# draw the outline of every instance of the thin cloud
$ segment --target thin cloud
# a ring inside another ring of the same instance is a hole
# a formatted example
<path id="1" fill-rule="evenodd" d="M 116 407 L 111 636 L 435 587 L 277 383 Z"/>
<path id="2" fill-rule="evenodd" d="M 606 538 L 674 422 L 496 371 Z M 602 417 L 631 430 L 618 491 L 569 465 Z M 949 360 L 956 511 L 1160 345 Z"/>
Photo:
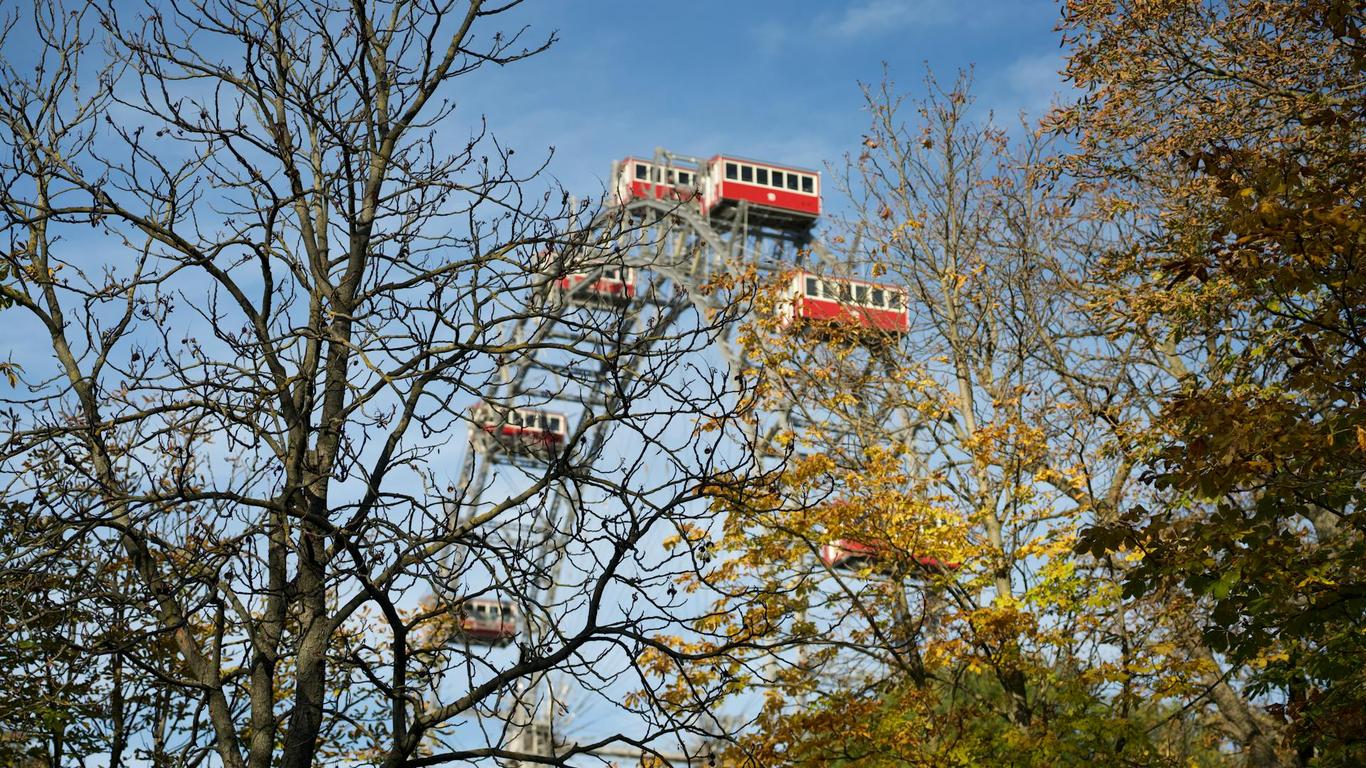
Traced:
<path id="1" fill-rule="evenodd" d="M 867 38 L 881 36 L 918 27 L 940 26 L 946 23 L 972 21 L 970 17 L 961 17 L 953 0 L 863 0 L 845 7 L 842 12 L 820 14 L 802 19 L 790 18 L 783 20 L 771 18 L 751 28 L 748 33 L 764 57 L 771 57 L 784 51 L 791 41 L 816 37 L 841 43 L 848 43 Z"/>
<path id="2" fill-rule="evenodd" d="M 1065 57 L 1058 51 L 1036 55 L 1020 56 L 1005 68 L 1001 78 L 1001 85 L 993 95 L 996 99 L 998 112 L 1023 112 L 1034 118 L 1040 117 L 1058 100 L 1070 96 L 1073 89 L 1071 85 L 1062 78 L 1061 71 L 1065 64 Z"/>
<path id="3" fill-rule="evenodd" d="M 955 4 L 941 0 L 866 0 L 848 8 L 824 27 L 831 36 L 844 39 L 854 39 L 883 34 L 915 25 L 941 24 L 953 18 Z"/>
<path id="4" fill-rule="evenodd" d="M 781 52 L 788 43 L 792 35 L 792 31 L 782 23 L 770 20 L 765 22 L 752 30 L 752 35 L 756 42 L 761 53 L 767 56 L 775 55 Z"/>

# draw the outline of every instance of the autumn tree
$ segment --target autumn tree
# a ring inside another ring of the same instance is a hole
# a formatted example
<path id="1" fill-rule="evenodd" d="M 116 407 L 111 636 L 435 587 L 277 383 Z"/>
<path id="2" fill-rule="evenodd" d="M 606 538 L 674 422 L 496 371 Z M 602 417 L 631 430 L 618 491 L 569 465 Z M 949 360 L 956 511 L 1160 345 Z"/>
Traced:
<path id="1" fill-rule="evenodd" d="M 7 323 L 29 340 L 7 360 L 0 465 L 5 503 L 7 581 L 33 609 L 25 633 L 60 650 L 68 669 L 94 677 L 90 691 L 122 690 L 142 715 L 125 717 L 100 704 L 87 720 L 117 724 L 124 736 L 99 746 L 112 764 L 302 767 L 337 762 L 391 766 L 504 761 L 558 764 L 624 740 L 639 750 L 698 728 L 696 714 L 642 700 L 624 706 L 612 686 L 645 674 L 634 663 L 662 630 L 689 616 L 664 589 L 691 561 L 687 547 L 659 557 L 645 544 L 707 512 L 693 502 L 715 477 L 746 474 L 746 451 L 694 450 L 697 424 L 721 425 L 707 439 L 729 440 L 728 411 L 741 395 L 734 379 L 695 359 L 745 302 L 719 285 L 715 313 L 656 281 L 643 290 L 666 323 L 552 300 L 555 277 L 621 265 L 632 224 L 572 199 L 539 177 L 545 158 L 522 163 L 453 92 L 455 82 L 488 65 L 513 65 L 554 42 L 507 25 L 520 2 L 239 3 L 193 0 L 131 4 L 39 1 L 7 12 L 0 70 L 0 293 Z M 556 400 L 579 401 L 561 447 L 518 458 L 511 471 L 461 473 L 457 459 L 485 431 L 479 416 Z M 618 727 L 581 746 L 556 733 L 547 749 L 525 747 L 529 692 L 555 673 L 619 711 Z M 523 622 L 504 650 L 478 645 L 464 629 L 475 597 L 517 610 Z M 512 390 L 509 369 L 553 358 L 555 375 Z M 10 622 L 28 609 L 6 603 L 6 654 L 19 649 Z"/>
<path id="2" fill-rule="evenodd" d="M 1076 107 L 1060 115 L 1058 128 L 1072 132 L 1079 149 L 1074 166 L 1109 202 L 1110 209 L 1139 221 L 1144 235 L 1131 249 L 1115 251 L 1109 264 L 1115 321 L 1163 349 L 1183 370 L 1178 384 L 1164 390 L 1162 417 L 1153 425 L 1147 468 L 1154 486 L 1170 492 L 1160 504 L 1129 505 L 1122 520 L 1093 529 L 1085 545 L 1093 551 L 1141 551 L 1142 563 L 1125 578 L 1128 593 L 1145 596 L 1181 584 L 1214 606 L 1199 621 L 1209 646 L 1250 673 L 1269 732 L 1297 765 L 1359 764 L 1363 759 L 1363 686 L 1362 495 L 1366 485 L 1366 429 L 1363 425 L 1363 334 L 1366 163 L 1362 94 L 1366 92 L 1366 18 L 1359 3 L 1324 0 L 1290 3 L 1231 0 L 1212 3 L 1067 3 L 1065 25 L 1072 51 L 1067 73 L 1086 95 Z"/>
<path id="3" fill-rule="evenodd" d="M 82 631 L 90 627 L 89 618 L 70 597 L 81 590 L 71 588 L 85 578 L 87 569 L 100 567 L 78 550 L 66 552 L 60 577 L 31 567 L 24 557 L 11 559 L 0 569 L 0 664 L 6 671 L 0 687 L 0 760 L 8 764 L 23 764 L 26 760 L 61 766 L 73 758 L 81 761 L 94 752 L 114 750 L 113 743 L 104 741 L 98 725 L 108 720 L 105 703 L 118 699 L 116 692 L 101 689 L 101 683 L 114 677 L 102 671 L 103 661 L 92 649 L 100 640 Z M 5 528 L 0 533 L 0 551 L 10 554 L 34 550 L 27 535 L 34 527 L 22 505 L 7 504 L 4 510 Z"/>
<path id="4" fill-rule="evenodd" d="M 1117 223 L 1094 215 L 1073 184 L 1058 175 L 1048 137 L 1015 138 L 990 123 L 974 125 L 966 79 L 946 88 L 931 79 L 925 101 L 909 103 L 890 83 L 865 93 L 873 124 L 840 182 L 857 213 L 830 232 L 833 254 L 807 261 L 830 278 L 861 275 L 880 291 L 898 293 L 911 323 L 905 334 L 875 332 L 854 321 L 792 325 L 790 273 L 777 276 L 744 337 L 764 410 L 784 417 L 772 423 L 770 450 L 796 456 L 760 493 L 712 489 L 723 526 L 711 536 L 728 558 L 687 585 L 698 595 L 716 595 L 716 617 L 698 628 L 720 644 L 744 638 L 755 652 L 669 670 L 682 681 L 720 674 L 768 690 L 753 735 L 730 757 L 739 765 L 1090 764 L 1099 759 L 1130 764 L 1217 764 L 1219 749 L 1242 747 L 1237 735 L 1206 723 L 1219 715 L 1209 693 L 1218 684 L 1240 705 L 1247 703 L 1188 625 L 1198 602 L 1180 591 L 1125 604 L 1120 588 L 1131 566 L 1125 555 L 1095 558 L 1074 553 L 1078 531 L 1151 492 L 1139 482 L 1140 437 L 1157 406 L 1149 394 L 1174 374 L 1163 356 L 1120 335 L 1095 305 L 1094 259 L 1129 234 Z M 867 299 L 830 282 L 854 319 Z"/>

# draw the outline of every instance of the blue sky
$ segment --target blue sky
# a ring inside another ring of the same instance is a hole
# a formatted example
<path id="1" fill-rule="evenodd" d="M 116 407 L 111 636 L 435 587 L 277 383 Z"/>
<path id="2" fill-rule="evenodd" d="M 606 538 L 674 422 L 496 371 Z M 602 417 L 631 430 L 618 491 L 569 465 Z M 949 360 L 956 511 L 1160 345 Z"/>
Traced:
<path id="1" fill-rule="evenodd" d="M 530 36 L 556 30 L 561 41 L 542 56 L 512 66 L 484 70 L 457 86 L 465 122 L 478 113 L 487 114 L 493 132 L 530 160 L 551 145 L 557 148 L 551 171 L 573 192 L 589 196 L 599 188 L 613 159 L 663 146 L 675 152 L 706 156 L 725 152 L 820 169 L 857 145 L 866 122 L 858 83 L 878 83 L 884 61 L 904 94 L 922 94 L 927 63 L 942 80 L 951 81 L 960 68 L 973 67 L 980 114 L 993 109 L 1002 123 L 1014 123 L 1021 109 L 1037 116 L 1064 87 L 1058 71 L 1064 63 L 1055 26 L 1059 11 L 1055 0 L 853 0 L 845 3 L 810 0 L 697 0 L 689 3 L 648 0 L 531 0 L 517 16 L 531 26 Z"/>
<path id="2" fill-rule="evenodd" d="M 1037 116 L 1064 87 L 1058 73 L 1063 61 L 1055 27 L 1058 11 L 1055 0 L 985 0 L 957 3 L 944 0 L 696 0 L 687 3 L 652 0 L 530 0 L 516 12 L 516 22 L 529 24 L 528 41 L 555 31 L 560 41 L 547 53 L 508 67 L 490 66 L 454 84 L 447 95 L 459 105 L 456 114 L 439 131 L 460 146 L 482 114 L 501 143 L 512 145 L 527 165 L 555 146 L 550 172 L 570 191 L 589 198 L 600 192 L 612 160 L 662 147 L 691 155 L 730 153 L 821 169 L 857 147 L 867 123 L 858 83 L 878 83 L 884 62 L 902 91 L 912 97 L 923 93 L 926 64 L 947 82 L 961 69 L 973 66 L 980 117 L 992 109 L 1008 124 L 1021 109 Z M 50 372 L 43 345 L 32 351 L 32 326 L 0 321 L 0 354 L 25 361 L 36 379 Z M 459 437 L 447 451 L 452 476 L 458 468 Z M 576 713 L 590 731 L 594 710 Z"/>

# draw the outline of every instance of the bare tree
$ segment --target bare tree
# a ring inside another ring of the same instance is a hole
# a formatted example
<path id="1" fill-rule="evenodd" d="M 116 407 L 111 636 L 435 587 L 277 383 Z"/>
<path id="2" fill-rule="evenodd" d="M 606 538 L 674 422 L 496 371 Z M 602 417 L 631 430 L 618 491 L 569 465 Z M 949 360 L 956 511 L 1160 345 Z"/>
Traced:
<path id="1" fill-rule="evenodd" d="M 699 553 L 650 545 L 707 512 L 693 501 L 707 484 L 746 474 L 747 452 L 716 450 L 732 437 L 739 385 L 703 355 L 714 332 L 743 309 L 743 295 L 725 295 L 724 311 L 704 313 L 676 280 L 655 277 L 633 311 L 578 302 L 559 277 L 621 267 L 646 246 L 627 220 L 581 205 L 537 178 L 544 162 L 522 167 L 452 92 L 453 81 L 484 66 L 513 64 L 554 42 L 497 26 L 521 5 L 443 0 L 338 3 L 175 0 L 128 12 L 122 3 L 61 5 L 41 0 L 11 17 L 0 67 L 0 228 L 5 234 L 4 318 L 31 339 L 11 356 L 0 462 L 6 497 L 29 510 L 21 558 L 33 579 L 68 573 L 67 551 L 105 562 L 73 584 L 90 622 L 120 627 L 85 650 L 100 673 L 136 669 L 118 683 L 143 714 L 134 719 L 103 704 L 100 716 L 118 727 L 102 748 L 116 766 L 136 752 L 157 765 L 307 766 L 338 759 L 393 766 L 504 759 L 556 764 L 620 741 L 648 752 L 706 723 L 646 696 L 622 704 L 621 687 L 652 684 L 636 663 L 643 653 L 680 654 L 656 638 L 689 617 L 668 585 Z M 548 750 L 526 748 L 536 694 L 554 673 L 616 708 L 618 724 L 582 746 L 554 737 Z M 478 606 L 518 626 L 480 639 L 470 623 Z M 530 443 L 502 436 L 538 418 L 541 438 Z M 572 419 L 546 410 L 554 400 L 574 403 Z"/>

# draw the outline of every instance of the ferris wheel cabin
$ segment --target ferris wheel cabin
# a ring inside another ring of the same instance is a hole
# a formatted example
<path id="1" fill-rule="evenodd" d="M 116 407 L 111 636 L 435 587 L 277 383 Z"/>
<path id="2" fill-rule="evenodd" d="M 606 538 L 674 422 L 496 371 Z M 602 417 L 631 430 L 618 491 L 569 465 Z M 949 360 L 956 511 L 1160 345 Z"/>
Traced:
<path id="1" fill-rule="evenodd" d="M 881 565 L 888 565 L 897 558 L 890 547 L 881 542 L 864 542 L 848 539 L 839 539 L 821 546 L 819 553 L 820 561 L 832 570 L 848 572 L 854 572 L 866 567 L 876 568 Z M 922 570 L 934 572 L 952 571 L 959 569 L 960 563 L 942 560 L 928 556 L 916 555 L 911 558 Z"/>
<path id="2" fill-rule="evenodd" d="M 690 200 L 698 197 L 699 176 L 696 168 L 684 165 L 660 165 L 649 160 L 629 157 L 614 164 L 613 196 L 617 204 L 621 204 L 636 199 L 652 199 L 674 201 Z"/>
<path id="3" fill-rule="evenodd" d="M 731 156 L 718 155 L 707 161 L 702 206 L 713 216 L 727 216 L 743 203 L 749 204 L 749 216 L 750 222 L 788 228 L 809 228 L 821 214 L 820 174 L 814 171 L 777 165 Z"/>
<path id="4" fill-rule="evenodd" d="M 627 303 L 636 296 L 636 270 L 631 267 L 606 267 L 592 271 L 569 273 L 555 279 L 554 287 L 557 292 L 572 303 L 597 305 L 604 304 L 616 305 Z"/>
<path id="5" fill-rule="evenodd" d="M 849 278 L 826 277 L 799 270 L 792 276 L 788 294 L 780 306 L 781 322 L 784 327 L 798 329 L 824 323 L 858 328 L 873 334 L 904 334 L 909 332 L 909 321 L 904 291 L 900 287 Z"/>
<path id="6" fill-rule="evenodd" d="M 536 409 L 524 408 L 502 410 L 486 403 L 473 407 L 471 415 L 474 434 L 494 443 L 513 453 L 540 455 L 557 453 L 567 439 L 568 424 L 566 415 Z"/>
<path id="7" fill-rule="evenodd" d="M 463 604 L 460 615 L 460 631 L 471 644 L 502 646 L 510 643 L 517 637 L 519 618 L 519 611 L 510 601 L 487 599 L 470 599 Z"/>

